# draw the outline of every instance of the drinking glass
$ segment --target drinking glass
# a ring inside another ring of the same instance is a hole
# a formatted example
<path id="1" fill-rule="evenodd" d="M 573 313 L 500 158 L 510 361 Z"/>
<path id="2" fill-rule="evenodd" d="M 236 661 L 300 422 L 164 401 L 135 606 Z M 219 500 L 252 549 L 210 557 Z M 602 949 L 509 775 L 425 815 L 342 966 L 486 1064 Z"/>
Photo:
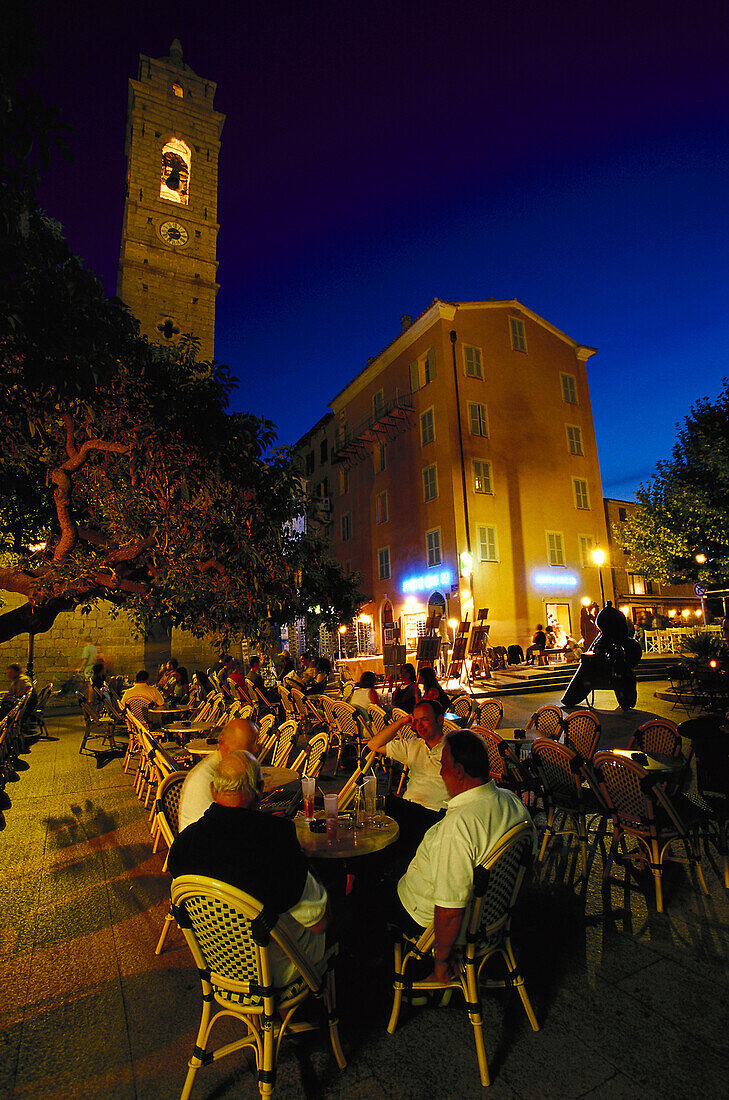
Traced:
<path id="1" fill-rule="evenodd" d="M 365 825 L 372 825 L 375 811 L 375 803 L 377 791 L 377 778 L 373 775 L 367 775 L 363 777 L 362 790 L 364 805 L 364 809 Z"/>
<path id="2" fill-rule="evenodd" d="M 381 795 L 378 795 L 375 800 L 374 824 L 377 828 L 381 828 L 384 825 L 386 816 L 385 803 L 385 797 Z"/>
<path id="3" fill-rule="evenodd" d="M 328 840 L 333 840 L 337 838 L 338 830 L 338 795 L 336 792 L 324 793 L 324 802 L 326 825 L 326 832 Z"/>
<path id="4" fill-rule="evenodd" d="M 303 776 L 301 781 L 304 810 L 304 816 L 307 823 L 314 819 L 314 808 L 316 779 L 305 776 Z"/>

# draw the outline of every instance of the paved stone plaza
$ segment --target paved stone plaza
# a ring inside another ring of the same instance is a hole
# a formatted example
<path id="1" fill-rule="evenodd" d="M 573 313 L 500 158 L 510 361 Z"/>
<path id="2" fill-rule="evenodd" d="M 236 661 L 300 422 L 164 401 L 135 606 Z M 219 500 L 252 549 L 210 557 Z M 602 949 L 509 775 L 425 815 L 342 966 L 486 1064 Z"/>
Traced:
<path id="1" fill-rule="evenodd" d="M 166 912 L 169 878 L 162 872 L 163 854 L 152 855 L 147 820 L 119 758 L 80 756 L 81 720 L 49 714 L 51 739 L 34 743 L 7 789 L 0 852 L 6 885 L 0 904 L 2 967 L 0 1095 L 7 1100 L 175 1100 L 181 1091 L 199 1017 L 201 987 L 180 933 L 174 928 L 160 958 L 153 951 Z M 656 914 L 651 882 L 615 868 L 610 888 L 601 890 L 601 853 L 597 845 L 587 891 L 571 878 L 572 864 L 556 860 L 545 880 L 533 880 L 522 894 L 513 940 L 542 1030 L 532 1033 L 515 993 L 498 992 L 484 997 L 485 1031 L 494 1098 L 573 1098 L 724 1097 L 729 1073 L 729 897 L 711 860 L 704 860 L 710 897 L 693 888 L 685 867 L 670 867 L 665 876 L 665 914 Z M 390 1004 L 391 965 L 377 899 L 360 898 L 335 907 L 342 945 L 338 975 L 340 1032 L 349 1066 L 340 1073 L 323 1033 L 283 1046 L 274 1096 L 284 1098 L 450 1098 L 481 1095 L 471 1026 L 456 996 L 448 1008 L 405 1009 L 395 1036 L 385 1033 Z M 670 705 L 653 697 L 658 684 L 640 685 L 639 710 L 623 717 L 609 692 L 597 693 L 596 706 L 603 723 L 603 747 L 625 745 L 634 728 L 652 714 L 670 714 Z M 242 1055 L 200 1070 L 192 1099 L 256 1098 L 259 1089 Z M 520 726 L 549 695 L 506 698 L 504 726 Z"/>

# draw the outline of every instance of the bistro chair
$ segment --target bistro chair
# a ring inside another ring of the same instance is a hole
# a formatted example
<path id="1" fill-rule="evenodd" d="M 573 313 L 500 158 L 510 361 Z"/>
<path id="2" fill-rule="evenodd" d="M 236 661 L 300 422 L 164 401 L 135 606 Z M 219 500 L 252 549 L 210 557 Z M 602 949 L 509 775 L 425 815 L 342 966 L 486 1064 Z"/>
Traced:
<path id="1" fill-rule="evenodd" d="M 604 751 L 596 753 L 593 762 L 593 770 L 607 808 L 613 818 L 613 840 L 604 866 L 603 880 L 608 879 L 611 866 L 622 844 L 626 849 L 625 858 L 650 868 L 653 875 L 657 910 L 663 913 L 662 882 L 663 862 L 669 858 L 695 867 L 703 893 L 709 894 L 703 874 L 697 835 L 699 829 L 706 824 L 705 815 L 685 799 L 681 801 L 682 818 L 654 773 L 649 773 L 632 759 Z M 685 847 L 686 859 L 667 854 L 679 840 Z M 636 841 L 638 847 L 629 854 L 625 841 L 630 837 Z"/>
<path id="2" fill-rule="evenodd" d="M 546 826 L 537 861 L 542 863 L 557 836 L 575 837 L 578 843 L 583 877 L 587 878 L 587 817 L 591 814 L 606 814 L 607 810 L 590 787 L 583 785 L 582 759 L 574 750 L 547 737 L 535 740 L 532 746 L 532 759 L 541 785 L 546 814 Z M 560 828 L 556 827 L 555 822 L 559 818 Z"/>
<path id="3" fill-rule="evenodd" d="M 373 733 L 382 732 L 388 724 L 386 712 L 380 707 L 375 704 L 370 703 L 367 708 L 371 727 Z"/>
<path id="4" fill-rule="evenodd" d="M 367 756 L 362 763 L 357 766 L 349 778 L 339 792 L 338 799 L 338 808 L 339 812 L 344 811 L 352 802 L 356 794 L 358 782 L 361 777 L 371 771 L 377 755 L 373 750 Z"/>
<path id="5" fill-rule="evenodd" d="M 407 711 L 397 707 L 393 707 L 392 712 L 392 723 L 411 716 Z M 400 735 L 405 737 L 414 736 L 416 732 L 410 728 L 409 732 L 400 731 Z"/>
<path id="6" fill-rule="evenodd" d="M 526 730 L 537 729 L 541 737 L 548 737 L 558 740 L 563 732 L 561 709 L 555 705 L 547 704 L 537 709 L 531 716 L 526 726 Z"/>
<path id="7" fill-rule="evenodd" d="M 261 718 L 257 723 L 259 732 L 259 741 L 263 741 L 264 739 L 268 738 L 276 723 L 276 717 L 274 713 L 269 713 Z"/>
<path id="8" fill-rule="evenodd" d="M 357 758 L 369 737 L 365 736 L 356 708 L 345 702 L 336 700 L 330 700 L 332 713 L 336 724 L 336 729 L 339 735 L 339 742 L 337 758 L 337 768 L 338 766 L 342 748 L 346 745 L 353 745 Z"/>
<path id="9" fill-rule="evenodd" d="M 334 977 L 331 965 L 334 949 L 321 966 L 328 967 L 322 976 L 291 938 L 283 921 L 274 921 L 255 898 L 213 879 L 192 875 L 180 877 L 172 882 L 172 909 L 185 936 L 201 980 L 203 1001 L 201 1019 L 180 1100 L 188 1100 L 198 1068 L 247 1047 L 254 1051 L 261 1097 L 270 1097 L 273 1091 L 278 1053 L 284 1036 L 313 1030 L 313 1024 L 293 1020 L 297 1010 L 312 995 L 324 1002 L 333 1054 L 341 1070 L 347 1066 L 339 1040 Z M 245 1037 L 215 1049 L 209 1046 L 211 1033 L 217 1020 L 230 1016 L 246 1025 Z M 295 975 L 287 986 L 274 987 L 271 949 L 273 945 L 295 966 Z"/>
<path id="10" fill-rule="evenodd" d="M 491 698 L 478 705 L 477 712 L 477 724 L 478 726 L 493 730 L 497 729 L 501 722 L 503 717 L 503 706 L 500 700 L 496 698 Z"/>
<path id="11" fill-rule="evenodd" d="M 37 727 L 39 732 L 39 736 L 45 739 L 49 739 L 49 733 L 46 725 L 44 716 L 45 710 L 54 691 L 54 687 L 52 683 L 48 683 L 38 694 L 37 701 L 31 720 Z"/>
<path id="12" fill-rule="evenodd" d="M 259 749 L 257 757 L 259 764 L 264 764 L 268 759 L 277 741 L 279 731 L 275 730 L 269 733 L 268 737 L 264 738 L 259 735 Z"/>
<path id="13" fill-rule="evenodd" d="M 298 732 L 298 724 L 294 721 L 287 721 L 279 727 L 276 743 L 273 749 L 273 753 L 271 761 L 271 766 L 278 767 L 285 767 L 293 744 Z"/>
<path id="14" fill-rule="evenodd" d="M 497 785 L 511 790 L 520 795 L 534 790 L 535 785 L 527 770 L 520 762 L 511 743 L 492 730 L 477 725 L 472 731 L 481 737 L 485 743 L 489 760 L 489 776 Z"/>
<path id="15" fill-rule="evenodd" d="M 469 696 L 464 694 L 459 696 L 452 700 L 451 705 L 452 710 L 462 719 L 469 720 L 473 713 L 472 702 Z"/>
<path id="16" fill-rule="evenodd" d="M 168 849 L 163 866 L 163 871 L 167 871 L 169 849 L 179 833 L 179 808 L 182 787 L 187 773 L 183 772 L 177 772 L 171 774 L 163 781 L 158 790 L 156 802 L 156 808 L 158 827 L 158 835 L 165 839 Z M 155 948 L 155 954 L 160 955 L 171 927 L 175 920 L 171 904 L 163 924 L 158 941 Z M 157 843 L 152 850 L 157 851 Z"/>
<path id="17" fill-rule="evenodd" d="M 281 703 L 286 720 L 296 720 L 296 713 L 290 695 L 290 690 L 281 683 L 279 685 L 279 694 Z"/>
<path id="18" fill-rule="evenodd" d="M 433 959 L 435 934 L 433 923 L 415 940 L 402 936 L 395 944 L 395 974 L 393 1007 L 387 1030 L 392 1035 L 397 1025 L 404 992 L 457 989 L 462 992 L 473 1030 L 481 1082 L 484 1087 L 490 1083 L 483 1031 L 481 988 L 516 988 L 533 1030 L 538 1032 L 539 1026 L 514 954 L 510 937 L 511 916 L 532 854 L 533 830 L 531 824 L 525 822 L 513 827 L 502 837 L 482 864 L 474 869 L 474 892 L 466 911 L 466 944 L 456 949 L 457 977 L 445 983 L 410 980 L 406 973 L 411 960 Z M 501 955 L 509 972 L 506 980 L 482 980 L 482 970 L 493 955 Z"/>
<path id="19" fill-rule="evenodd" d="M 598 717 L 592 712 L 586 709 L 575 711 L 563 719 L 564 742 L 581 756 L 586 761 L 591 761 L 597 748 L 601 732 L 601 727 Z"/>
<path id="20" fill-rule="evenodd" d="M 640 750 L 648 754 L 656 754 L 681 758 L 683 754 L 681 738 L 677 726 L 668 719 L 660 718 L 650 720 L 639 727 L 633 735 L 627 748 Z"/>
<path id="21" fill-rule="evenodd" d="M 327 731 L 322 731 L 312 737 L 307 748 L 301 750 L 289 767 L 301 776 L 305 775 L 311 778 L 318 777 L 325 759 L 329 744 L 329 736 Z M 302 801 L 302 792 L 300 780 L 295 780 L 284 787 L 274 791 L 262 799 L 260 809 L 264 812 L 281 814 L 291 818 L 300 806 Z"/>
<path id="22" fill-rule="evenodd" d="M 114 735 L 116 722 L 110 717 L 101 717 L 97 708 L 92 706 L 80 692 L 76 694 L 84 720 L 85 727 L 79 751 L 80 755 L 95 755 L 95 753 L 86 751 L 89 740 L 100 739 L 102 744 L 107 743 L 110 751 L 117 752 L 117 747 Z"/>

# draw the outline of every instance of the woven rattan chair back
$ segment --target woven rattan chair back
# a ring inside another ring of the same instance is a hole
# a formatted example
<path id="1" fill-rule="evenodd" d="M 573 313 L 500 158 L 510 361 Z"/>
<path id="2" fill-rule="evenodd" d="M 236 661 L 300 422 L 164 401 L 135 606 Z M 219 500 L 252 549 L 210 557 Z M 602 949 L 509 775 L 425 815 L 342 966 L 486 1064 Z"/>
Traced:
<path id="1" fill-rule="evenodd" d="M 309 715 L 308 709 L 306 703 L 305 697 L 302 692 L 297 689 L 292 687 L 289 693 L 293 709 L 297 720 L 308 719 Z"/>
<path id="2" fill-rule="evenodd" d="M 601 731 L 599 719 L 595 714 L 588 710 L 580 710 L 568 715 L 563 721 L 565 743 L 574 749 L 584 760 L 591 761 L 597 749 Z"/>
<path id="3" fill-rule="evenodd" d="M 645 771 L 639 764 L 626 757 L 617 756 L 610 752 L 600 752 L 595 755 L 593 762 L 594 771 L 609 809 L 624 827 L 639 831 L 650 831 L 655 819 L 655 805 L 645 786 Z"/>
<path id="4" fill-rule="evenodd" d="M 349 704 L 342 701 L 333 700 L 331 704 L 333 712 L 339 732 L 343 739 L 350 739 L 358 742 L 360 735 L 360 728 L 357 721 L 357 713 L 354 707 Z"/>
<path id="5" fill-rule="evenodd" d="M 682 756 L 682 742 L 677 726 L 669 720 L 660 718 L 649 720 L 637 729 L 629 744 L 629 748 L 637 748 L 648 754 L 656 753 L 660 755 L 672 756 L 677 758 Z"/>
<path id="6" fill-rule="evenodd" d="M 264 739 L 267 739 L 272 731 L 275 724 L 275 714 L 269 713 L 260 719 L 258 723 L 259 735 L 259 743 L 262 743 Z"/>
<path id="7" fill-rule="evenodd" d="M 549 737 L 556 740 L 562 735 L 562 715 L 560 709 L 556 706 L 547 704 L 537 709 L 530 718 L 527 724 L 526 729 L 537 729 L 541 737 Z"/>
<path id="8" fill-rule="evenodd" d="M 533 845 L 533 830 L 530 823 L 525 822 L 512 828 L 495 847 L 481 867 L 477 868 L 474 877 L 474 893 L 468 918 L 467 949 L 466 954 L 471 956 L 491 953 L 503 943 L 513 909 L 516 903 L 523 880 L 530 863 Z"/>
<path id="9" fill-rule="evenodd" d="M 491 729 L 479 726 L 474 729 L 481 737 L 486 745 L 489 761 L 489 776 L 498 784 L 506 778 L 507 772 L 507 767 L 504 756 L 500 748 L 503 739 Z"/>
<path id="10" fill-rule="evenodd" d="M 400 729 L 398 736 L 403 740 L 412 738 L 417 736 L 416 730 L 410 725 L 407 725 Z M 409 718 L 410 716 L 407 711 L 394 707 L 392 711 L 392 719 L 393 723 L 404 718 Z"/>
<path id="11" fill-rule="evenodd" d="M 370 722 L 373 732 L 381 732 L 386 728 L 387 722 L 387 717 L 385 711 L 375 704 L 368 704 L 367 708 Z"/>
<path id="12" fill-rule="evenodd" d="M 279 922 L 275 924 L 256 899 L 216 881 L 198 876 L 183 876 L 172 883 L 173 909 L 188 943 L 201 979 L 203 999 L 202 1017 L 180 1100 L 188 1100 L 197 1070 L 202 1066 L 245 1047 L 251 1047 L 255 1055 L 261 1096 L 268 1097 L 273 1092 L 275 1065 L 281 1041 L 294 1022 L 292 1017 L 297 1007 L 313 992 L 323 997 L 327 1012 L 332 1050 L 341 1069 L 346 1065 L 339 1041 L 336 1017 L 333 975 L 329 972 L 325 985 Z M 236 1017 L 244 1022 L 247 1030 L 244 1038 L 214 1050 L 208 1050 L 208 1039 L 215 1023 L 220 1016 Z M 281 990 L 273 987 L 270 945 L 271 938 L 295 965 L 297 973 L 291 983 Z M 296 1021 L 295 1030 L 309 1030 L 310 1026 Z"/>
<path id="13" fill-rule="evenodd" d="M 316 734 L 311 738 L 303 767 L 303 774 L 313 778 L 318 776 L 325 761 L 329 745 L 329 736 L 328 731 L 323 731 Z"/>
<path id="14" fill-rule="evenodd" d="M 277 740 L 278 735 L 278 731 L 272 730 L 266 738 L 262 738 L 259 733 L 258 746 L 259 744 L 258 756 L 258 760 L 261 765 L 267 762 L 272 752 Z"/>
<path id="15" fill-rule="evenodd" d="M 279 683 L 279 695 L 287 720 L 295 720 L 296 714 L 290 696 L 290 691 L 283 683 Z"/>
<path id="16" fill-rule="evenodd" d="M 175 771 L 164 778 L 158 789 L 156 803 L 156 809 L 158 825 L 164 839 L 169 847 L 179 833 L 179 810 L 182 785 L 188 773 Z"/>
<path id="17" fill-rule="evenodd" d="M 559 804 L 571 806 L 579 805 L 581 784 L 580 766 L 581 758 L 574 750 L 546 737 L 535 740 L 532 746 L 532 759 L 537 769 L 545 794 Z"/>
<path id="18" fill-rule="evenodd" d="M 499 699 L 489 699 L 478 705 L 477 718 L 477 724 L 482 727 L 492 730 L 497 729 L 500 724 L 503 717 L 503 705 Z"/>
<path id="19" fill-rule="evenodd" d="M 460 718 L 468 720 L 471 716 L 472 712 L 472 706 L 471 699 L 466 695 L 461 695 L 452 701 L 452 709 Z"/>
<path id="20" fill-rule="evenodd" d="M 280 726 L 271 761 L 272 766 L 277 767 L 284 767 L 288 759 L 298 728 L 297 722 L 293 721 L 287 721 Z"/>

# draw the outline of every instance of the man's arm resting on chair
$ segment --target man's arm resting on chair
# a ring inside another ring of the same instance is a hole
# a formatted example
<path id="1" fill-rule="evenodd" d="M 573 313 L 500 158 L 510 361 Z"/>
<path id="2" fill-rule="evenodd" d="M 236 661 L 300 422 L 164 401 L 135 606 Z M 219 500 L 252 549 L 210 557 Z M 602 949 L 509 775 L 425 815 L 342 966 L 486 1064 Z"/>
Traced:
<path id="1" fill-rule="evenodd" d="M 452 978 L 454 971 L 450 961 L 450 955 L 457 938 L 464 914 L 464 908 L 444 908 L 436 905 L 434 909 L 434 930 L 435 934 L 434 947 L 434 969 L 428 980 L 440 982 L 447 982 Z"/>

